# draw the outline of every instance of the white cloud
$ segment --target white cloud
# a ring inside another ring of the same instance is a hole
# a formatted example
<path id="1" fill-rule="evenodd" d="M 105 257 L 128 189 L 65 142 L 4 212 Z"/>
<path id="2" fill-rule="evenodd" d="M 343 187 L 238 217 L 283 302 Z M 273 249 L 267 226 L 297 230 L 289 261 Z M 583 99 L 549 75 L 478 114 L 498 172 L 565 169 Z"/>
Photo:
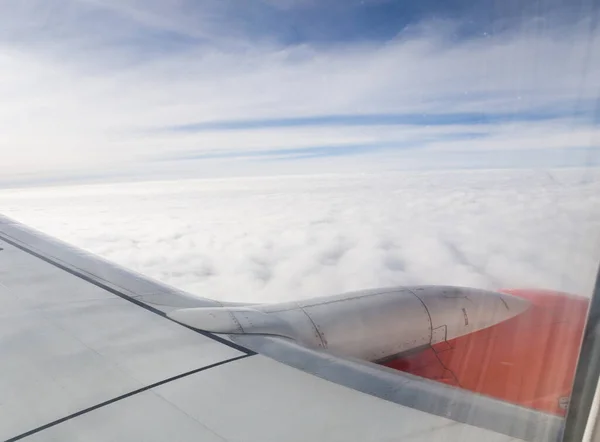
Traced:
<path id="1" fill-rule="evenodd" d="M 285 46 L 260 39 L 239 45 L 199 44 L 151 57 L 123 48 L 109 37 L 113 31 L 100 25 L 97 39 L 88 47 L 71 38 L 53 36 L 49 42 L 39 43 L 48 32 L 33 28 L 28 44 L 0 37 L 0 86 L 1 176 L 4 182 L 34 175 L 41 178 L 69 175 L 124 175 L 152 169 L 157 178 L 164 173 L 155 158 L 181 152 L 233 152 L 369 142 L 398 146 L 408 138 L 424 151 L 497 150 L 507 148 L 540 148 L 598 147 L 598 129 L 587 122 L 572 123 L 571 116 L 578 111 L 590 115 L 598 92 L 595 79 L 600 77 L 600 35 L 584 22 L 545 29 L 534 25 L 479 38 L 459 40 L 452 37 L 452 23 L 403 33 L 391 42 Z M 482 126 L 467 125 L 468 131 L 484 131 L 490 137 L 463 141 L 451 137 L 430 143 L 431 135 L 452 132 L 454 128 L 371 127 L 273 128 L 258 130 L 157 134 L 154 129 L 204 121 L 390 112 L 431 113 L 482 112 L 555 112 L 560 120 L 525 124 Z M 155 30 L 178 29 L 185 34 L 190 26 L 183 13 L 161 14 L 161 5 L 155 2 L 145 12 L 138 2 L 93 1 L 85 4 L 115 12 Z M 244 175 L 258 169 L 276 172 L 296 165 L 238 160 L 238 165 L 224 166 Z M 59 22 L 76 35 L 90 34 L 69 18 L 82 2 L 74 2 Z M 26 17 L 43 21 L 33 8 L 12 19 L 18 23 Z M 194 166 L 197 176 L 215 171 L 214 163 Z M 377 157 L 381 165 L 389 165 L 391 153 Z M 209 22 L 215 18 L 208 13 L 219 6 L 211 4 L 205 17 Z M 10 7 L 5 10 L 3 21 L 11 21 Z"/>
<path id="2" fill-rule="evenodd" d="M 488 288 L 511 287 L 540 287 L 590 295 L 600 257 L 600 171 L 594 169 L 551 171 L 474 171 L 366 174 L 349 174 L 152 182 L 0 191 L 0 205 L 4 214 L 128 267 L 199 295 L 221 299 L 259 302 L 295 299 L 370 287 L 409 284 L 453 284 Z"/>

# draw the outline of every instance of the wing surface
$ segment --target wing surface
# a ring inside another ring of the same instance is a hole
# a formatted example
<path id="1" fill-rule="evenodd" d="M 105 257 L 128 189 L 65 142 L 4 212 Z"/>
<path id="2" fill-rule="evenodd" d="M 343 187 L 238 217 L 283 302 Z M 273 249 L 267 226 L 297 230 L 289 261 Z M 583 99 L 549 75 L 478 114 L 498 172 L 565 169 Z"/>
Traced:
<path id="1" fill-rule="evenodd" d="M 307 350 L 276 339 L 257 336 L 249 338 L 220 336 L 190 328 L 171 320 L 166 314 L 176 308 L 221 305 L 214 300 L 199 298 L 127 270 L 0 216 L 0 440 L 81 441 L 131 440 L 160 441 L 278 441 L 461 440 L 509 441 L 515 436 L 530 440 L 557 439 L 561 423 L 555 418 L 482 398 L 472 400 L 472 395 L 366 365 Z"/>

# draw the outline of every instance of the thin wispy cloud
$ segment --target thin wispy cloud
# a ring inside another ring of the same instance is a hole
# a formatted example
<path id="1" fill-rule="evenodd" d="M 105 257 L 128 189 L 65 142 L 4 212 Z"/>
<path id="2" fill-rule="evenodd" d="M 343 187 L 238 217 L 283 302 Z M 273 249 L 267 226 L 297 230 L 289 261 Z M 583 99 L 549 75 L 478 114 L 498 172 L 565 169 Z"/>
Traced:
<path id="1" fill-rule="evenodd" d="M 588 1 L 576 5 L 548 1 L 536 9 L 520 2 L 488 3 L 442 2 L 418 6 L 414 2 L 212 1 L 159 1 L 63 0 L 50 7 L 40 0 L 26 0 L 15 6 L 13 2 L 0 1 L 0 117 L 1 185 L 96 177 L 113 179 L 262 174 L 391 168 L 494 167 L 502 151 L 501 167 L 600 164 L 597 106 L 600 71 L 600 34 L 594 21 L 599 11 Z M 534 153 L 548 148 L 553 161 Z M 569 150 L 586 150 L 569 160 Z M 326 160 L 334 156 L 341 161 L 333 163 Z"/>

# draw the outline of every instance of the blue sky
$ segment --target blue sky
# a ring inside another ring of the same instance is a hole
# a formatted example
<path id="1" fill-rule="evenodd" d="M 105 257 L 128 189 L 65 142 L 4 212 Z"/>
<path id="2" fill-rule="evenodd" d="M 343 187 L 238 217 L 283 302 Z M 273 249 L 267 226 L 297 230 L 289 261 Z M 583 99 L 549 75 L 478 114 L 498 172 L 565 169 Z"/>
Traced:
<path id="1" fill-rule="evenodd" d="M 154 45 L 169 52 L 175 48 L 246 38 L 274 41 L 287 45 L 306 43 L 324 44 L 369 41 L 387 41 L 423 22 L 452 21 L 457 24 L 454 34 L 454 38 L 468 38 L 484 33 L 491 34 L 520 26 L 533 20 L 541 28 L 575 22 L 596 13 L 597 6 L 590 0 L 499 1 L 495 0 L 423 0 L 418 2 L 405 0 L 260 0 L 249 2 L 238 0 L 210 0 L 152 1 L 126 0 L 119 2 L 108 0 L 62 0 L 49 4 L 40 0 L 24 0 L 10 7 L 13 24 L 10 35 L 24 41 L 33 41 L 42 33 L 47 37 L 54 39 L 73 37 L 84 40 L 93 40 L 97 37 L 89 34 L 104 34 L 108 25 L 113 33 L 104 40 L 135 46 L 142 52 L 152 53 Z M 80 32 L 84 27 L 87 32 Z"/>
<path id="2" fill-rule="evenodd" d="M 598 115 L 600 56 L 599 8 L 593 0 L 496 1 L 286 0 L 239 1 L 227 0 L 58 0 L 50 5 L 43 0 L 0 1 L 0 97 L 0 128 L 4 135 L 0 145 L 5 160 L 0 167 L 0 184 L 70 180 L 215 176 L 460 167 L 537 167 L 600 165 Z"/>

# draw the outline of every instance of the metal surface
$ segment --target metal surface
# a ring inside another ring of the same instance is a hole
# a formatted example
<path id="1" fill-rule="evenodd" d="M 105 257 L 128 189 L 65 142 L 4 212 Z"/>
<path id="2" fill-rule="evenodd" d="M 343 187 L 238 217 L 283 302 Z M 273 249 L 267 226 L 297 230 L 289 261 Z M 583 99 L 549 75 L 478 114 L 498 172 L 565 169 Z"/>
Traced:
<path id="1" fill-rule="evenodd" d="M 160 387 L 156 393 L 176 404 L 181 409 L 229 441 L 304 441 L 311 440 L 328 441 L 407 440 L 431 440 L 431 429 L 448 428 L 457 425 L 453 421 L 396 405 L 315 377 L 258 355 L 226 365 L 219 371 L 208 372 Z M 467 440 L 467 436 L 501 441 L 509 438 L 484 430 L 462 425 L 462 430 L 456 433 L 457 440 Z M 196 391 L 213 396 L 218 396 L 223 403 L 227 404 L 227 414 L 205 401 L 201 394 L 191 395 L 186 391 Z"/>
<path id="2" fill-rule="evenodd" d="M 258 352 L 291 366 L 325 379 L 394 403 L 459 422 L 483 428 L 522 440 L 531 441 L 558 441 L 562 434 L 564 419 L 555 415 L 548 414 L 488 397 L 412 375 L 362 361 L 343 358 L 322 351 L 307 349 L 285 338 L 254 335 L 235 335 L 234 340 Z M 455 440 L 449 436 L 448 441 Z"/>
<path id="3" fill-rule="evenodd" d="M 494 325 L 516 316 L 528 308 L 530 302 L 507 294 L 459 287 L 429 286 L 412 286 L 355 292 L 292 303 L 257 305 L 249 307 L 221 307 L 182 309 L 171 311 L 168 316 L 194 328 L 220 333 L 245 334 L 266 334 L 286 337 L 310 348 L 324 348 L 337 354 L 369 361 L 381 360 L 413 349 L 462 336 Z"/>
<path id="4" fill-rule="evenodd" d="M 437 440 L 473 441 L 504 442 L 514 439 L 487 430 L 465 425 L 386 402 L 301 372 L 264 357 L 257 355 L 174 381 L 74 418 L 27 438 L 34 441 L 101 441 L 108 440 L 181 441 L 214 440 L 235 442 L 254 441 L 298 441 L 315 440 L 333 442 L 395 440 L 419 442 Z"/>
<path id="5" fill-rule="evenodd" d="M 226 346 L 139 307 L 61 270 L 22 251 L 0 239 L 0 340 L 0 440 L 14 436 L 97 403 L 176 375 L 244 354 L 236 349 Z"/>
<path id="6" fill-rule="evenodd" d="M 69 420 L 38 433 L 32 435 L 23 440 L 30 442 L 86 442 L 131 441 L 157 442 L 174 441 L 190 441 L 223 442 L 224 440 L 199 422 L 181 411 L 173 404 L 165 400 L 153 391 L 146 391 Z"/>
<path id="7" fill-rule="evenodd" d="M 378 397 L 339 384 L 346 384 L 372 394 L 377 387 L 359 371 L 360 362 L 332 358 L 318 363 L 320 378 L 259 355 L 225 338 L 188 328 L 167 318 L 164 314 L 179 308 L 221 305 L 208 299 L 199 299 L 116 266 L 0 216 L 0 369 L 0 437 L 12 440 L 256 440 L 414 440 L 509 441 L 511 436 L 468 425 L 417 408 L 439 410 L 440 385 L 432 383 L 413 400 L 412 408 L 394 404 L 394 390 Z M 302 367 L 297 361 L 311 361 L 301 350 L 276 351 L 282 361 Z M 306 324 L 308 304 L 298 310 L 282 313 L 288 322 Z M 484 425 L 500 416 L 485 411 L 472 423 Z M 321 341 L 321 335 L 312 330 L 314 341 Z"/>

